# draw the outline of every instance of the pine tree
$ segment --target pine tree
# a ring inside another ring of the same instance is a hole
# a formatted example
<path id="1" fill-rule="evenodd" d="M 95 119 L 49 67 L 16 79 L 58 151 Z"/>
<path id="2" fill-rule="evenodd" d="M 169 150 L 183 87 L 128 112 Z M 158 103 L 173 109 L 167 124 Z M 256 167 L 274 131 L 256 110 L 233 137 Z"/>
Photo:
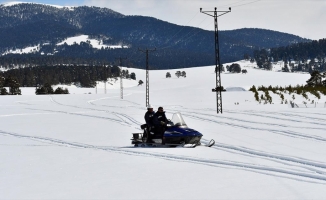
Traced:
<path id="1" fill-rule="evenodd" d="M 0 89 L 4 86 L 5 80 L 5 78 L 1 76 L 0 77 Z"/>
<path id="2" fill-rule="evenodd" d="M 130 75 L 130 79 L 135 80 L 136 80 L 136 75 L 133 71 Z"/>
<path id="3" fill-rule="evenodd" d="M 8 77 L 6 80 L 7 84 L 8 82 L 9 90 L 9 94 L 12 95 L 21 95 L 21 90 L 19 89 L 20 85 L 18 82 L 17 78 L 12 77 Z"/>
<path id="4" fill-rule="evenodd" d="M 181 76 L 181 72 L 179 71 L 178 71 L 174 74 L 179 78 Z"/>
<path id="5" fill-rule="evenodd" d="M 8 95 L 7 89 L 5 88 L 0 88 L 0 95 Z"/>
<path id="6" fill-rule="evenodd" d="M 241 68 L 239 64 L 235 63 L 234 63 L 229 67 L 229 71 L 232 73 L 240 73 L 241 72 Z"/>
<path id="7" fill-rule="evenodd" d="M 312 86 L 312 87 L 316 86 L 320 86 L 323 85 L 323 74 L 319 74 L 321 73 L 318 71 L 313 71 L 311 74 L 311 75 L 310 79 L 306 81 L 308 86 Z"/>

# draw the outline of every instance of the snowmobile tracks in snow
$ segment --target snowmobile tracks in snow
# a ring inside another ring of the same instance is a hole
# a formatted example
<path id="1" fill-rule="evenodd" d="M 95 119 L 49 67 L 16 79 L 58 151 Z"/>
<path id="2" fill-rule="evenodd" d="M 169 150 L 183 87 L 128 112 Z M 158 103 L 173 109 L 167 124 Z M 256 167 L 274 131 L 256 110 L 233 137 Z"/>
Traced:
<path id="1" fill-rule="evenodd" d="M 235 127 L 244 129 L 248 129 L 253 130 L 270 132 L 282 135 L 300 139 L 307 139 L 319 141 L 324 142 L 326 142 L 326 138 L 325 138 L 318 136 L 311 135 L 307 135 L 300 133 L 292 131 L 283 130 L 263 128 L 253 127 L 254 126 L 243 125 L 235 123 L 227 122 L 220 121 L 219 119 L 214 119 L 203 117 L 199 117 L 198 115 L 203 115 L 207 116 L 207 114 L 202 113 L 184 112 L 183 116 L 187 116 L 191 118 L 212 123 L 216 123 L 220 125 L 223 125 Z M 184 114 L 186 113 L 193 113 L 191 114 Z M 221 118 L 224 118 L 220 116 L 218 116 Z M 193 114 L 197 114 L 197 115 L 193 115 Z"/>
<path id="2" fill-rule="evenodd" d="M 309 121 L 309 124 L 319 125 L 322 126 L 326 126 L 326 124 L 324 123 L 315 122 L 317 121 L 315 120 L 322 121 L 326 121 L 326 120 L 319 118 L 310 117 L 298 115 L 291 114 L 285 113 L 279 112 L 281 113 L 265 112 L 264 110 L 264 114 L 254 111 L 224 111 L 228 113 L 233 113 L 247 115 L 260 117 L 274 119 L 284 121 L 286 121 L 298 123 L 307 123 L 307 121 L 297 120 L 299 119 L 288 118 L 291 117 L 289 116 L 302 118 L 307 119 L 312 121 Z M 285 118 L 282 118 L 278 116 L 285 116 Z"/>
<path id="3" fill-rule="evenodd" d="M 313 171 L 317 173 L 324 174 L 326 175 L 326 171 L 320 171 L 315 168 L 319 168 L 323 170 L 326 170 L 326 163 L 323 163 L 310 160 L 283 155 L 281 155 L 259 151 L 243 147 L 234 146 L 220 143 L 216 143 L 212 148 L 219 150 L 222 150 L 227 151 L 232 153 L 237 152 L 238 152 L 238 154 L 244 155 L 250 157 L 254 156 L 273 161 L 281 161 L 279 162 L 288 166 L 290 162 L 291 164 L 289 165 L 296 165 L 294 166 L 301 167 Z M 203 139 L 201 140 L 205 141 L 209 140 Z M 315 167 L 313 168 L 308 168 L 310 167 Z"/>
<path id="4" fill-rule="evenodd" d="M 113 122 L 114 122 L 127 126 L 131 125 L 130 124 L 125 122 L 124 120 L 114 119 L 114 118 L 98 116 L 85 114 L 78 113 L 72 112 L 61 111 L 55 110 L 38 109 L 28 108 L 25 109 L 39 111 L 43 111 L 55 113 L 65 114 L 69 115 L 73 115 L 85 117 L 88 117 L 100 119 L 109 120 Z"/>
<path id="5" fill-rule="evenodd" d="M 288 124 L 269 123 L 267 122 L 259 122 L 259 124 L 264 124 L 264 125 L 280 127 L 285 128 L 292 128 L 305 129 L 312 130 L 310 129 L 320 130 L 324 130 L 325 128 L 312 127 L 302 126 L 295 126 Z M 241 122 L 253 124 L 257 124 L 257 121 L 252 121 L 241 118 L 228 117 L 226 116 L 219 115 L 218 118 L 221 119 L 225 119 L 237 122 Z M 217 116 L 211 114 L 198 112 L 186 111 L 181 111 L 184 113 L 189 113 L 189 115 L 193 114 L 207 116 L 215 118 L 217 118 Z M 266 117 L 266 115 L 260 115 L 249 113 L 240 112 L 224 111 L 226 112 L 238 114 L 242 114 L 249 115 L 253 116 Z M 275 119 L 283 121 L 287 121 L 287 119 L 273 117 L 267 116 L 267 118 Z M 308 123 L 305 121 L 299 121 L 291 119 L 289 120 L 292 122 L 296 122 L 301 124 L 304 123 Z M 326 126 L 326 124 L 314 123 L 317 125 Z"/>
<path id="6" fill-rule="evenodd" d="M 200 164 L 212 167 L 229 167 L 240 170 L 244 170 L 267 175 L 281 177 L 295 180 L 302 181 L 319 184 L 326 184 L 326 173 L 307 172 L 303 172 L 302 170 L 291 169 L 278 167 L 279 168 L 261 165 L 257 165 L 248 163 L 242 163 L 238 162 L 228 161 L 215 160 L 182 156 L 184 155 L 174 155 L 162 153 L 146 152 L 142 152 L 134 150 L 130 150 L 127 148 L 114 147 L 106 146 L 106 147 L 65 141 L 51 138 L 35 136 L 30 136 L 13 133 L 0 130 L 1 135 L 11 136 L 19 138 L 23 138 L 35 140 L 42 142 L 50 143 L 61 146 L 101 150 L 128 155 L 135 156 L 143 156 L 157 158 L 172 161 L 193 163 L 196 164 Z M 326 164 L 318 164 L 321 165 L 326 165 Z"/>
<path id="7" fill-rule="evenodd" d="M 144 123 L 141 123 L 135 119 L 130 116 L 126 115 L 126 114 L 114 112 L 106 110 L 100 109 L 90 108 L 77 106 L 71 105 L 62 104 L 58 102 L 52 97 L 50 97 L 51 101 L 59 105 L 64 106 L 70 107 L 87 110 L 102 112 L 104 112 L 112 114 L 116 116 L 122 120 L 118 120 L 114 119 L 113 121 L 121 122 L 129 126 L 130 126 L 133 124 L 137 125 L 135 128 L 140 130 L 139 126 Z M 93 117 L 97 118 L 108 119 L 112 121 L 113 118 L 103 117 L 96 116 L 92 115 L 88 115 L 80 114 L 83 116 Z M 96 105 L 92 102 L 96 100 L 91 100 L 93 101 L 88 101 L 89 104 L 94 106 Z M 97 99 L 99 100 L 108 99 L 106 98 L 100 98 L 102 99 Z"/>

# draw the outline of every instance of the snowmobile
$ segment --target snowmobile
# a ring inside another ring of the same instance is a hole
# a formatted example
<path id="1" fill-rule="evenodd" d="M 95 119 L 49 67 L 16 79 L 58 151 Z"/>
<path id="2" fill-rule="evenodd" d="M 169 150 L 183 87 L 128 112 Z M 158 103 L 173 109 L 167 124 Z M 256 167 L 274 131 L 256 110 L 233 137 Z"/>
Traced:
<path id="1" fill-rule="evenodd" d="M 146 124 L 140 127 L 145 131 L 142 133 L 133 133 L 132 143 L 136 147 L 158 147 L 162 146 L 175 147 L 179 146 L 184 147 L 195 147 L 202 144 L 200 141 L 203 135 L 199 132 L 195 130 L 188 127 L 180 113 L 174 113 L 172 118 L 167 125 L 166 129 L 163 136 L 159 136 L 155 134 L 155 130 L 149 130 Z M 210 147 L 215 144 L 215 140 L 211 140 L 206 146 Z"/>

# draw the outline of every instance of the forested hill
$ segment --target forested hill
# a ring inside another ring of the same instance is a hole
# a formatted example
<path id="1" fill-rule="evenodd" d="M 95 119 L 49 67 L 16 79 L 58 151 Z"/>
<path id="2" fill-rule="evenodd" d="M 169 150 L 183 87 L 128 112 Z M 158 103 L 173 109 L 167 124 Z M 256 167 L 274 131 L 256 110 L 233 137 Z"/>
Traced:
<path id="1" fill-rule="evenodd" d="M 283 71 L 289 72 L 300 71 L 304 71 L 308 72 L 317 71 L 322 72 L 326 71 L 326 39 L 319 39 L 321 40 L 316 40 L 309 42 L 293 44 L 288 46 L 274 48 L 268 49 L 256 50 L 254 53 L 254 57 L 259 67 L 268 69 L 272 62 L 283 61 L 285 63 Z"/>
<path id="2" fill-rule="evenodd" d="M 80 6 L 82 7 L 61 7 L 28 3 L 18 3 L 14 4 L 4 4 L 0 6 L 0 65 L 5 68 L 22 65 L 32 65 L 82 64 L 97 65 L 104 63 L 113 63 L 117 57 L 129 57 L 128 66 L 145 68 L 145 55 L 137 49 L 157 48 L 150 56 L 150 64 L 152 69 L 163 69 L 210 65 L 214 64 L 214 32 L 192 27 L 180 26 L 150 17 L 138 16 L 126 16 L 107 8 Z M 220 48 L 222 62 L 230 62 L 243 59 L 244 54 L 253 55 L 254 50 L 259 49 L 277 47 L 309 41 L 309 40 L 293 35 L 269 30 L 244 28 L 230 31 L 220 31 Z M 93 43 L 86 41 L 72 44 L 62 43 L 65 39 L 86 34 L 89 40 L 95 41 L 103 46 L 95 48 Z M 33 49 L 26 52 L 27 46 Z"/>

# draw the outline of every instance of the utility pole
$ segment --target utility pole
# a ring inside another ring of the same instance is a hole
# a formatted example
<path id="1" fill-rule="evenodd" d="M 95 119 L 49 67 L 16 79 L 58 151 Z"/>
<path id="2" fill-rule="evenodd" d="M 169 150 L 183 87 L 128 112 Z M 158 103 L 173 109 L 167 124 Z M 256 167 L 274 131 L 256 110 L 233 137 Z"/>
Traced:
<path id="1" fill-rule="evenodd" d="M 219 45 L 218 26 L 217 19 L 218 17 L 228 13 L 231 12 L 231 7 L 229 7 L 229 11 L 217 11 L 217 10 L 216 6 L 214 11 L 203 11 L 201 7 L 200 10 L 200 12 L 210 16 L 214 17 L 215 33 L 215 62 L 216 82 L 216 89 L 217 109 L 217 114 L 220 113 L 222 113 L 222 94 L 221 75 L 221 69 L 220 54 Z M 219 12 L 219 16 L 218 14 Z"/>
<path id="2" fill-rule="evenodd" d="M 104 81 L 104 93 L 106 94 L 107 93 L 106 84 L 107 81 Z"/>
<path id="3" fill-rule="evenodd" d="M 128 58 L 124 58 L 120 57 L 116 59 L 119 59 L 120 73 L 120 98 L 123 99 L 123 82 L 122 77 L 123 79 L 122 74 L 122 60 L 126 60 Z"/>
<path id="4" fill-rule="evenodd" d="M 105 74 L 104 87 L 104 94 L 108 93 L 107 92 L 106 86 L 107 80 L 107 73 L 106 69 L 107 71 L 105 64 L 104 66 Z"/>
<path id="5" fill-rule="evenodd" d="M 146 108 L 149 104 L 149 61 L 148 56 L 149 52 L 151 52 L 156 51 L 156 47 L 155 49 L 148 49 L 144 50 L 138 49 L 140 51 L 144 53 L 146 53 Z"/>

